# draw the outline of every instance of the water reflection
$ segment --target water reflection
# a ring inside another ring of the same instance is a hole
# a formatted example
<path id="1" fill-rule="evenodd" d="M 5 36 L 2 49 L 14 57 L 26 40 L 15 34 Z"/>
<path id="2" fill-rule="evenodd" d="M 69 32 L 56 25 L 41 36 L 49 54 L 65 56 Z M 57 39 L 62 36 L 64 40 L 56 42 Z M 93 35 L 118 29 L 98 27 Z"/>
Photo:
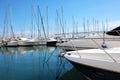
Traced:
<path id="1" fill-rule="evenodd" d="M 54 47 L 50 47 L 42 46 L 35 46 L 31 47 L 4 47 L 0 48 L 0 52 L 3 53 L 11 53 L 15 54 L 13 53 L 22 54 L 30 52 L 38 51 L 47 50 L 48 48 L 48 50 L 52 49 L 50 50 L 54 49 Z"/>
<path id="2" fill-rule="evenodd" d="M 63 58 L 61 60 L 61 57 L 58 57 L 58 55 L 62 50 L 60 48 L 52 47 L 41 46 L 37 46 L 35 47 L 20 47 L 16 48 L 12 47 L 8 48 L 1 48 L 0 51 L 0 64 L 1 62 L 0 69 L 0 80 L 59 80 L 63 74 L 69 70 L 73 67 L 68 61 Z"/>

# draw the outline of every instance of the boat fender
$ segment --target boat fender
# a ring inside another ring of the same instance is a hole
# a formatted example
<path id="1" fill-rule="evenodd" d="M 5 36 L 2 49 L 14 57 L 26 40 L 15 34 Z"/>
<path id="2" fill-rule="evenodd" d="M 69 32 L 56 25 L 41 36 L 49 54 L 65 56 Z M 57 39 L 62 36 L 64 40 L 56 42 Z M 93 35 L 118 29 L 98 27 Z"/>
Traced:
<path id="1" fill-rule="evenodd" d="M 57 56 L 62 57 L 66 54 L 65 53 L 61 53 Z"/>
<path id="2" fill-rule="evenodd" d="M 101 47 L 103 48 L 107 48 L 106 44 L 102 44 Z"/>

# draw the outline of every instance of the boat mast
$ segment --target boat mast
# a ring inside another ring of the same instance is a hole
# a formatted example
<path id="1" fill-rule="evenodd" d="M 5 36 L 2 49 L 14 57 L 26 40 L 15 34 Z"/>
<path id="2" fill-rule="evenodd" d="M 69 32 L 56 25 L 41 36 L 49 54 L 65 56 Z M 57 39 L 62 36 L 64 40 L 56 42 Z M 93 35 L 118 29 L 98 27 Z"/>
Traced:
<path id="1" fill-rule="evenodd" d="M 31 38 L 33 38 L 33 32 L 34 34 L 33 30 L 33 26 L 34 26 L 33 22 L 33 18 L 34 12 L 33 14 L 34 9 L 33 8 L 33 4 L 31 7 L 31 12 L 32 10 L 31 14 L 32 12 L 31 21 L 31 26 L 32 24 L 31 31 Z"/>
<path id="2" fill-rule="evenodd" d="M 58 10 L 56 8 L 56 30 L 59 38 L 60 35 L 59 28 L 58 20 L 59 22 L 58 15 Z"/>
<path id="3" fill-rule="evenodd" d="M 75 23 L 76 31 L 75 31 L 77 38 L 78 36 L 78 22 Z"/>
<path id="4" fill-rule="evenodd" d="M 15 36 L 13 30 L 12 23 L 11 12 L 11 8 L 9 6 L 9 10 L 10 22 L 11 34 L 11 38 L 15 39 Z"/>
<path id="5" fill-rule="evenodd" d="M 98 34 L 100 32 L 99 29 L 100 25 L 99 27 L 99 20 L 97 20 L 97 28 Z"/>
<path id="6" fill-rule="evenodd" d="M 106 18 L 106 31 L 108 31 L 108 20 Z"/>
<path id="7" fill-rule="evenodd" d="M 86 27 L 85 22 L 85 16 L 83 19 L 83 26 L 84 36 L 85 38 L 85 25 Z"/>
<path id="8" fill-rule="evenodd" d="M 4 26 L 2 39 L 4 39 L 5 37 L 5 39 L 9 38 L 8 25 L 8 16 L 9 14 L 10 24 L 10 31 L 11 37 L 10 35 L 11 40 L 13 37 L 15 40 L 15 36 L 13 30 L 12 24 L 11 11 L 10 5 L 8 5 L 8 8 L 7 8 L 5 17 Z"/>
<path id="9" fill-rule="evenodd" d="M 64 18 L 63 11 L 63 7 L 61 8 L 62 10 L 62 27 L 63 37 L 65 37 L 64 25 Z"/>
<path id="10" fill-rule="evenodd" d="M 38 8 L 38 13 L 37 11 L 38 15 L 38 39 L 40 39 L 41 35 L 40 28 L 39 23 L 40 25 L 39 21 L 40 21 L 39 17 L 40 19 L 39 12 L 39 6 Z"/>
<path id="11" fill-rule="evenodd" d="M 47 38 L 49 38 L 49 29 L 48 18 L 48 5 L 46 8 L 46 21 L 47 25 L 46 23 L 47 27 Z"/>
<path id="12" fill-rule="evenodd" d="M 74 38 L 75 30 L 74 29 L 75 25 L 75 21 L 74 16 L 72 16 L 72 20 L 73 26 L 73 31 L 72 38 Z"/>
<path id="13" fill-rule="evenodd" d="M 95 22 L 94 24 L 95 20 L 94 22 L 94 16 L 93 19 L 93 34 L 95 30 Z"/>
<path id="14" fill-rule="evenodd" d="M 87 20 L 87 27 L 88 31 L 87 29 L 88 33 L 88 37 L 89 35 L 89 31 L 90 33 L 89 28 L 89 20 Z"/>
<path id="15" fill-rule="evenodd" d="M 59 20 L 59 24 L 61 28 L 59 29 L 59 26 L 58 28 L 58 32 L 60 30 L 59 35 L 60 34 L 62 37 L 63 27 L 62 22 L 60 17 L 58 13 L 58 10 L 56 10 L 57 18 L 57 23 Z"/>
<path id="16" fill-rule="evenodd" d="M 39 6 L 38 6 L 40 18 L 41 19 L 41 23 L 43 30 L 43 32 L 45 36 L 46 41 L 47 41 L 47 37 L 45 31 L 43 20 L 43 18 L 41 14 Z"/>
<path id="17" fill-rule="evenodd" d="M 2 39 L 3 41 L 3 39 L 9 37 L 7 36 L 8 32 L 8 28 L 7 30 L 8 26 L 8 8 L 6 11 L 5 17 L 3 30 Z"/>

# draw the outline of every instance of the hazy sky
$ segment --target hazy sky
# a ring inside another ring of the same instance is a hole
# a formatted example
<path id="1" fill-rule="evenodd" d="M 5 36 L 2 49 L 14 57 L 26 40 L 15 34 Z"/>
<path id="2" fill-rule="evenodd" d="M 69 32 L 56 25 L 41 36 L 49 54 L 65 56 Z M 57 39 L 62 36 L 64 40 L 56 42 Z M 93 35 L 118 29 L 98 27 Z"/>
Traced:
<path id="1" fill-rule="evenodd" d="M 119 3 L 120 5 L 120 0 L 0 0 L 0 24 L 1 30 L 3 29 L 6 11 L 8 4 L 11 6 L 11 11 L 12 23 L 14 31 L 19 31 L 23 30 L 23 26 L 24 26 L 26 30 L 30 30 L 31 26 L 31 15 L 32 13 L 31 8 L 32 4 L 34 7 L 34 11 L 37 18 L 37 7 L 39 4 L 44 21 L 44 24 L 46 24 L 46 6 L 48 6 L 48 16 L 50 31 L 53 32 L 57 29 L 55 29 L 56 19 L 56 10 L 57 8 L 60 18 L 62 18 L 61 6 L 62 8 L 63 6 L 64 13 L 63 11 L 65 22 L 66 20 L 66 25 L 65 25 L 67 29 L 70 28 L 72 29 L 72 16 L 74 16 L 76 23 L 78 27 L 81 27 L 83 24 L 82 19 L 83 21 L 83 17 L 85 17 L 85 19 L 89 20 L 89 23 L 92 24 L 93 17 L 97 19 L 102 22 L 104 22 L 107 18 L 108 22 L 119 21 L 120 21 L 120 10 Z M 36 17 L 35 19 L 34 17 L 34 22 L 37 21 Z"/>

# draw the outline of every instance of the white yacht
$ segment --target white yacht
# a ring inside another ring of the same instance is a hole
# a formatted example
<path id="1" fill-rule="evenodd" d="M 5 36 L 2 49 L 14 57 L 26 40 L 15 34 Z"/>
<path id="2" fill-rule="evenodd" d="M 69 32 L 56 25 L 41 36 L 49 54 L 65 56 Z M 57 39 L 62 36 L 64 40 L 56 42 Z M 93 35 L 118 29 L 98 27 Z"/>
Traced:
<path id="1" fill-rule="evenodd" d="M 78 70 L 84 74 L 88 75 L 87 76 L 92 78 L 96 80 L 120 80 L 120 47 L 116 48 L 111 48 L 101 49 L 103 48 L 99 49 L 90 49 L 82 50 L 74 51 L 66 52 L 64 56 L 67 60 L 71 62 Z"/>
<path id="2" fill-rule="evenodd" d="M 25 38 L 18 38 L 18 46 L 32 46 L 37 44 L 38 42 L 36 40 Z"/>
<path id="3" fill-rule="evenodd" d="M 17 47 L 18 45 L 18 44 L 17 40 L 13 39 L 3 39 L 1 43 L 1 46 L 4 47 Z"/>
<path id="4" fill-rule="evenodd" d="M 120 42 L 120 26 L 110 31 L 103 33 L 88 33 L 90 34 L 82 38 L 76 39 L 71 39 L 70 41 L 63 43 L 59 44 L 58 46 L 62 47 L 66 49 L 67 49 L 67 48 L 72 50 L 73 49 L 74 51 L 74 47 L 78 49 L 85 48 L 98 48 L 98 44 L 100 48 L 104 42 L 105 46 L 106 44 L 106 47 L 110 48 L 115 47 L 120 47 L 119 40 Z"/>

